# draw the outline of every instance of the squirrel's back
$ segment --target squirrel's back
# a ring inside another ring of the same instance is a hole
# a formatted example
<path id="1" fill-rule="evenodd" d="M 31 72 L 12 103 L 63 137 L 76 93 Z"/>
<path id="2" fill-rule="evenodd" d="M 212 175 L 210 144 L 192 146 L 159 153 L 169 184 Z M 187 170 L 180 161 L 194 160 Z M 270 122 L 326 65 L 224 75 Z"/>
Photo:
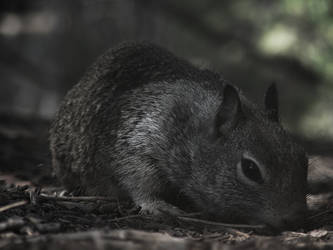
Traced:
<path id="1" fill-rule="evenodd" d="M 115 141 L 122 136 L 129 136 L 130 131 L 126 128 L 131 128 L 127 121 L 122 121 L 120 112 L 125 113 L 138 123 L 145 113 L 156 114 L 161 108 L 164 113 L 158 118 L 160 123 L 167 115 L 166 109 L 186 109 L 180 105 L 174 108 L 172 102 L 182 101 L 190 104 L 196 99 L 198 106 L 207 101 L 207 94 L 220 95 L 223 88 L 223 78 L 219 74 L 197 68 L 185 61 L 176 57 L 166 50 L 150 43 L 125 43 L 116 48 L 111 49 L 101 56 L 97 60 L 87 71 L 79 82 L 68 93 L 61 104 L 51 128 L 51 149 L 53 153 L 53 164 L 57 175 L 62 176 L 63 183 L 71 189 L 82 186 L 83 176 L 96 175 L 95 171 L 103 164 L 102 152 L 95 152 L 97 147 L 102 151 L 101 146 L 97 146 L 105 132 L 109 141 Z M 182 118 L 179 119 L 173 126 L 181 123 Z M 189 110 L 194 108 L 188 105 Z M 130 127 L 125 127 L 125 123 Z"/>

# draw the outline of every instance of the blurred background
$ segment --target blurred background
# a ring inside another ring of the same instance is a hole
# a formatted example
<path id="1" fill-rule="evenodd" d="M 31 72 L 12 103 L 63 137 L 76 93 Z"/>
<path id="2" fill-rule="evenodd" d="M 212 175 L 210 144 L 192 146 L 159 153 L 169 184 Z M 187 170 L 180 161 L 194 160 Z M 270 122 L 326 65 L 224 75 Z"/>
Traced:
<path id="1" fill-rule="evenodd" d="M 220 72 L 229 80 L 240 87 L 257 103 L 262 103 L 265 90 L 272 81 L 276 82 L 279 89 L 282 121 L 287 128 L 317 151 L 333 152 L 333 2 L 329 0 L 288 0 L 272 1 L 256 0 L 252 1 L 240 0 L 208 0 L 204 1 L 196 0 L 73 0 L 69 1 L 49 0 L 0 0 L 0 111 L 8 122 L 13 120 L 13 115 L 23 116 L 27 119 L 34 117 L 48 120 L 52 118 L 63 96 L 80 78 L 87 67 L 105 50 L 127 40 L 144 40 L 153 42 L 167 48 L 179 56 L 187 59 L 196 65 L 213 69 Z M 32 121 L 29 128 L 38 130 Z"/>

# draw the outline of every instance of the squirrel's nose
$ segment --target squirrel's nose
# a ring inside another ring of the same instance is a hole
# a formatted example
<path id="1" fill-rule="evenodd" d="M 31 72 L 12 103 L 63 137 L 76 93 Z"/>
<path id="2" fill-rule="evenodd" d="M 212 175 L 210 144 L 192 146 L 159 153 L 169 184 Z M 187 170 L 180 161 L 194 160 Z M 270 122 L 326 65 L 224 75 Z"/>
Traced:
<path id="1" fill-rule="evenodd" d="M 270 227 L 274 229 L 275 230 L 293 230 L 299 228 L 300 228 L 305 225 L 306 211 L 303 209 L 299 210 L 297 210 L 293 212 L 275 219 L 275 220 L 269 222 L 268 225 Z"/>

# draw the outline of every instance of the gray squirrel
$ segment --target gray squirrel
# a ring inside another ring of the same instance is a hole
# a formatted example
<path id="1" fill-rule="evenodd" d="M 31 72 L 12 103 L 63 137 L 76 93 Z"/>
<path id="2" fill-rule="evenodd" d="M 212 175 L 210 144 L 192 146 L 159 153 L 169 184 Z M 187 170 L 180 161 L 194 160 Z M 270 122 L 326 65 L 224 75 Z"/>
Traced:
<path id="1" fill-rule="evenodd" d="M 224 79 L 220 74 L 204 69 L 199 69 L 162 48 L 148 43 L 126 43 L 106 52 L 90 67 L 79 83 L 70 90 L 61 104 L 50 130 L 50 145 L 55 173 L 68 190 L 80 190 L 83 194 L 112 196 L 116 194 L 129 198 L 145 212 L 155 214 L 166 213 L 179 214 L 183 211 L 199 211 L 211 218 L 227 222 L 257 224 L 263 224 L 278 228 L 293 226 L 303 220 L 306 210 L 307 157 L 304 151 L 282 127 L 279 121 L 277 92 L 274 85 L 268 88 L 262 109 L 248 100 L 239 89 Z"/>

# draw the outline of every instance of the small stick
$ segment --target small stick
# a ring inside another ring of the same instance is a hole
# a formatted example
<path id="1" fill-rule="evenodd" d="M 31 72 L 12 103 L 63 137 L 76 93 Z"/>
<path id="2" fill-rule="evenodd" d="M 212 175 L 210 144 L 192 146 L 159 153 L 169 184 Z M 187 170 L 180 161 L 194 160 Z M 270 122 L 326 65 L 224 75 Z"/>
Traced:
<path id="1" fill-rule="evenodd" d="M 20 201 L 7 205 L 0 207 L 0 212 L 3 212 L 7 210 L 21 206 L 22 206 L 28 203 L 26 200 L 21 200 L 23 201 Z"/>
<path id="2" fill-rule="evenodd" d="M 222 223 L 210 221 L 199 219 L 180 216 L 176 217 L 184 221 L 200 223 L 208 225 L 219 226 L 229 228 L 237 228 L 254 229 L 262 229 L 266 226 L 262 225 L 254 225 L 238 224 L 234 224 Z"/>
<path id="3" fill-rule="evenodd" d="M 324 215 L 330 212 L 332 212 L 332 209 L 328 209 L 326 210 L 325 210 L 316 214 L 312 215 L 313 216 L 308 217 L 308 219 L 313 219 L 320 216 Z"/>
<path id="4" fill-rule="evenodd" d="M 41 193 L 40 197 L 43 198 L 50 200 L 67 201 L 91 201 L 91 202 L 100 200 L 116 202 L 118 200 L 114 198 L 113 198 L 98 196 L 72 196 L 74 197 L 68 196 L 53 196 L 42 194 Z"/>

